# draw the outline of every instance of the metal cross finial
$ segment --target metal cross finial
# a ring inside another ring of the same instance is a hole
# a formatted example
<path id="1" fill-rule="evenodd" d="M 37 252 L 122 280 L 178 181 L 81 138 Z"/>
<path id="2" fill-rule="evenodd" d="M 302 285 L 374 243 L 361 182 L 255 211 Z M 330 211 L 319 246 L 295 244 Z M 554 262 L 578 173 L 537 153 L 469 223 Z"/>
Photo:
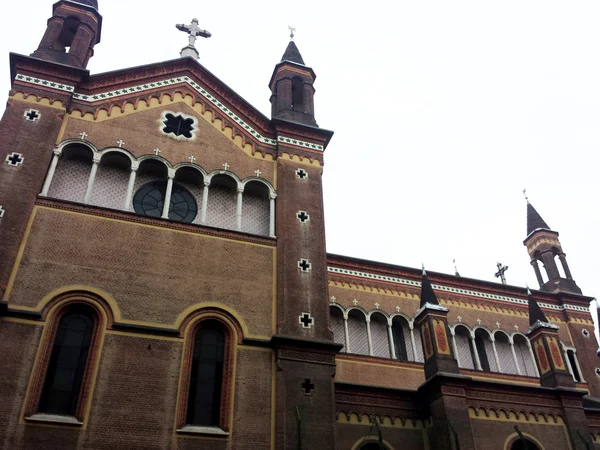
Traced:
<path id="1" fill-rule="evenodd" d="M 455 276 L 460 276 L 460 275 L 457 268 L 456 259 L 453 259 L 453 262 L 455 270 Z"/>
<path id="2" fill-rule="evenodd" d="M 495 277 L 500 278 L 502 282 L 502 284 L 507 284 L 505 273 L 508 269 L 508 266 L 504 266 L 502 263 L 498 262 L 497 264 L 498 270 L 498 272 L 496 272 Z"/>
<path id="3" fill-rule="evenodd" d="M 293 40 L 295 36 L 295 34 L 296 28 L 292 27 L 293 26 L 288 26 L 288 28 L 290 31 L 290 39 Z"/>
<path id="4" fill-rule="evenodd" d="M 528 204 L 529 202 L 529 201 L 526 189 L 523 189 L 523 193 L 527 202 Z"/>

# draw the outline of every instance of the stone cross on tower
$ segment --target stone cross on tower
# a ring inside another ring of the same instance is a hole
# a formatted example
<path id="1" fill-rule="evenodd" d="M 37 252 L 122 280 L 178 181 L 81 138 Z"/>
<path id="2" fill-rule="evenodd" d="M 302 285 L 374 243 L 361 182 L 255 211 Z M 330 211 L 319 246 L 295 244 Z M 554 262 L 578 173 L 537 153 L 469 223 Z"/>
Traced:
<path id="1" fill-rule="evenodd" d="M 181 31 L 188 33 L 189 41 L 188 46 L 183 48 L 180 54 L 181 57 L 191 57 L 195 59 L 199 59 L 199 54 L 196 48 L 195 49 L 195 44 L 197 37 L 201 37 L 208 38 L 212 36 L 210 32 L 206 30 L 200 29 L 198 26 L 198 20 L 194 18 L 190 25 L 181 24 L 177 24 L 176 27 Z"/>

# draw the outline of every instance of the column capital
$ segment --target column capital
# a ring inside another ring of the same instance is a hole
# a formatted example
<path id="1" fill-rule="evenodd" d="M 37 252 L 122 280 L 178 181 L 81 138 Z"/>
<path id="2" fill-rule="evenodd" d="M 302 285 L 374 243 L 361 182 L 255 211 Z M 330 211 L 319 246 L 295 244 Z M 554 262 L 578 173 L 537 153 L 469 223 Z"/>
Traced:
<path id="1" fill-rule="evenodd" d="M 53 154 L 56 156 L 61 156 L 62 152 L 62 148 L 56 148 L 53 150 Z"/>
<path id="2" fill-rule="evenodd" d="M 203 183 L 205 187 L 209 187 L 211 183 L 211 180 L 209 179 L 205 179 Z"/>
<path id="3" fill-rule="evenodd" d="M 237 189 L 237 193 L 239 194 L 243 194 L 244 190 L 244 189 L 243 185 L 242 187 L 238 187 Z"/>
<path id="4" fill-rule="evenodd" d="M 132 171 L 136 172 L 139 168 L 139 162 L 137 161 L 132 161 L 131 166 L 131 171 Z"/>
<path id="5" fill-rule="evenodd" d="M 271 200 L 275 200 L 277 197 L 277 193 L 273 192 L 271 193 L 270 193 L 269 197 Z"/>
<path id="6" fill-rule="evenodd" d="M 99 164 L 101 160 L 102 155 L 98 154 L 94 154 L 93 159 L 93 163 L 95 164 Z"/>
<path id="7" fill-rule="evenodd" d="M 170 179 L 174 179 L 176 171 L 174 168 L 168 168 L 168 178 Z"/>

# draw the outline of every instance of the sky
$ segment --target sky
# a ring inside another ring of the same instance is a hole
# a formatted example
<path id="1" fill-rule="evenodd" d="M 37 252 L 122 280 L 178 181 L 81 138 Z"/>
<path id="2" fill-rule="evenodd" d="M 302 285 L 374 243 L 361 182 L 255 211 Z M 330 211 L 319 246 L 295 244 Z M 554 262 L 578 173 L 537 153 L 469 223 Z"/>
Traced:
<path id="1" fill-rule="evenodd" d="M 454 258 L 461 275 L 495 282 L 496 262 L 510 266 L 506 274 L 509 285 L 538 287 L 523 241 L 526 236 L 526 203 L 522 192 L 525 187 L 532 203 L 553 230 L 558 231 L 574 278 L 587 296 L 600 296 L 597 273 L 600 239 L 593 234 L 600 229 L 599 193 L 600 109 L 600 2 L 585 0 L 570 2 L 528 0 L 496 2 L 452 0 L 346 3 L 305 0 L 301 2 L 267 0 L 216 2 L 185 1 L 99 0 L 99 9 L 104 18 L 102 38 L 88 67 L 92 74 L 177 58 L 188 37 L 174 26 L 198 18 L 200 26 L 214 35 L 197 43 L 203 65 L 263 113 L 270 116 L 268 81 L 289 40 L 288 24 L 297 28 L 295 41 L 305 61 L 316 73 L 315 115 L 320 126 L 336 132 L 325 154 L 324 185 L 328 252 L 412 267 L 426 266 L 431 271 L 454 273 Z M 10 87 L 8 52 L 29 54 L 37 48 L 52 10 L 52 1 L 0 2 L 0 88 L 7 93 Z"/>

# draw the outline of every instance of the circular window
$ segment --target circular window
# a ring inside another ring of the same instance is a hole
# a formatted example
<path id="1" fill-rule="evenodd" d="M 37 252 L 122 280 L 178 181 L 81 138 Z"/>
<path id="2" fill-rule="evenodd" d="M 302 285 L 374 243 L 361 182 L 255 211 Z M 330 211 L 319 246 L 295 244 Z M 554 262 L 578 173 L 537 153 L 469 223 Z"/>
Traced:
<path id="1" fill-rule="evenodd" d="M 165 181 L 147 183 L 136 192 L 133 202 L 134 209 L 137 214 L 153 217 L 161 217 L 163 208 L 167 183 Z M 169 219 L 180 222 L 191 223 L 197 215 L 197 204 L 193 196 L 188 190 L 181 186 L 174 183 L 173 185 L 169 210 Z"/>

